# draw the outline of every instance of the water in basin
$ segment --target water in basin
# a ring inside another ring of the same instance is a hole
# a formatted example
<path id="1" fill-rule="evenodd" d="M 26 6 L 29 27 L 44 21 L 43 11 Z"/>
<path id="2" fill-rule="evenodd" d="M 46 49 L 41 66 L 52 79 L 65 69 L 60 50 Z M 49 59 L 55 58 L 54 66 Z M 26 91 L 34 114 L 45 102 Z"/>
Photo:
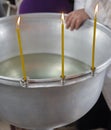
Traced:
<path id="1" fill-rule="evenodd" d="M 56 54 L 40 53 L 36 54 L 28 54 L 24 55 L 26 71 L 28 77 L 36 79 L 54 78 L 60 77 L 61 73 L 61 56 Z M 20 60 L 20 56 L 16 56 L 4 61 L 0 62 L 0 75 L 3 76 L 14 78 L 20 78 L 22 77 L 21 64 Z M 65 57 L 65 75 L 77 75 L 85 72 L 89 70 L 90 68 L 90 66 L 76 59 L 71 58 L 69 57 Z"/>

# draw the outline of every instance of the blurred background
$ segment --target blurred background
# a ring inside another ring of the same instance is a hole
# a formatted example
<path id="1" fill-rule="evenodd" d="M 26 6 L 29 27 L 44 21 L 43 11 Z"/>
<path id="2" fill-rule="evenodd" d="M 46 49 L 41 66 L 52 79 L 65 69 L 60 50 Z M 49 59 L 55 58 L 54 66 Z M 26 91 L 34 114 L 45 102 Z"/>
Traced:
<path id="1" fill-rule="evenodd" d="M 18 13 L 18 9 L 20 4 L 22 0 L 0 0 L 0 7 L 1 5 L 0 10 L 0 17 L 13 15 Z"/>

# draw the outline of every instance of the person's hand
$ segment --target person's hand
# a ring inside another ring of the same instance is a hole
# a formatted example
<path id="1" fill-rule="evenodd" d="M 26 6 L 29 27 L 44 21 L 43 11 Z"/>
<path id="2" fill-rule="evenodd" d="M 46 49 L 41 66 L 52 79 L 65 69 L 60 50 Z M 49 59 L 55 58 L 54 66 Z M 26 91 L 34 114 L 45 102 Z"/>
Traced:
<path id="1" fill-rule="evenodd" d="M 78 29 L 85 20 L 89 18 L 88 14 L 86 13 L 84 9 L 80 9 L 80 10 L 73 11 L 68 14 L 68 16 L 66 16 L 65 20 L 66 24 L 66 28 L 69 29 L 70 27 L 70 30 L 77 29 Z"/>

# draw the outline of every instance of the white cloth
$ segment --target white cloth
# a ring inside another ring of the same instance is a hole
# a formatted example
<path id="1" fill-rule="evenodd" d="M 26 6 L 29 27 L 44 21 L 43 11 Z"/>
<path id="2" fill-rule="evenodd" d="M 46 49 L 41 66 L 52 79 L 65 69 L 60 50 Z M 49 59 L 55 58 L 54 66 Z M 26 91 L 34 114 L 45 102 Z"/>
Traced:
<path id="1" fill-rule="evenodd" d="M 109 27 L 110 29 L 111 27 L 111 0 L 86 0 L 85 6 L 85 10 L 90 17 L 91 18 L 93 19 L 94 15 L 94 13 L 95 7 L 98 2 L 99 5 L 99 9 L 97 14 L 97 18 L 98 22 L 99 22 Z"/>
<path id="2" fill-rule="evenodd" d="M 85 4 L 85 1 L 87 0 L 74 0 L 74 10 L 80 9 L 84 8 Z"/>

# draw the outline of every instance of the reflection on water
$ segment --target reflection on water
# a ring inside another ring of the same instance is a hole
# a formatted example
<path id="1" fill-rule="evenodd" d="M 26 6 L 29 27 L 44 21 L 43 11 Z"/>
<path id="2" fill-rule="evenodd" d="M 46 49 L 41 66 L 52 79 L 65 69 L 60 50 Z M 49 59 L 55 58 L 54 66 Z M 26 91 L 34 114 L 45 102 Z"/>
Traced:
<path id="1" fill-rule="evenodd" d="M 27 76 L 33 79 L 33 78 L 35 79 L 52 78 L 60 77 L 61 73 L 61 57 L 60 55 L 52 54 L 41 53 L 39 54 L 30 54 L 24 55 L 26 71 L 27 72 Z M 0 63 L 0 75 L 3 76 L 14 78 L 21 78 L 22 76 L 21 66 L 20 57 L 18 56 L 11 58 Z M 84 63 L 72 58 L 66 57 L 65 58 L 65 75 L 74 75 L 81 74 L 81 73 L 86 71 L 90 69 L 90 66 L 89 66 L 85 64 Z"/>

